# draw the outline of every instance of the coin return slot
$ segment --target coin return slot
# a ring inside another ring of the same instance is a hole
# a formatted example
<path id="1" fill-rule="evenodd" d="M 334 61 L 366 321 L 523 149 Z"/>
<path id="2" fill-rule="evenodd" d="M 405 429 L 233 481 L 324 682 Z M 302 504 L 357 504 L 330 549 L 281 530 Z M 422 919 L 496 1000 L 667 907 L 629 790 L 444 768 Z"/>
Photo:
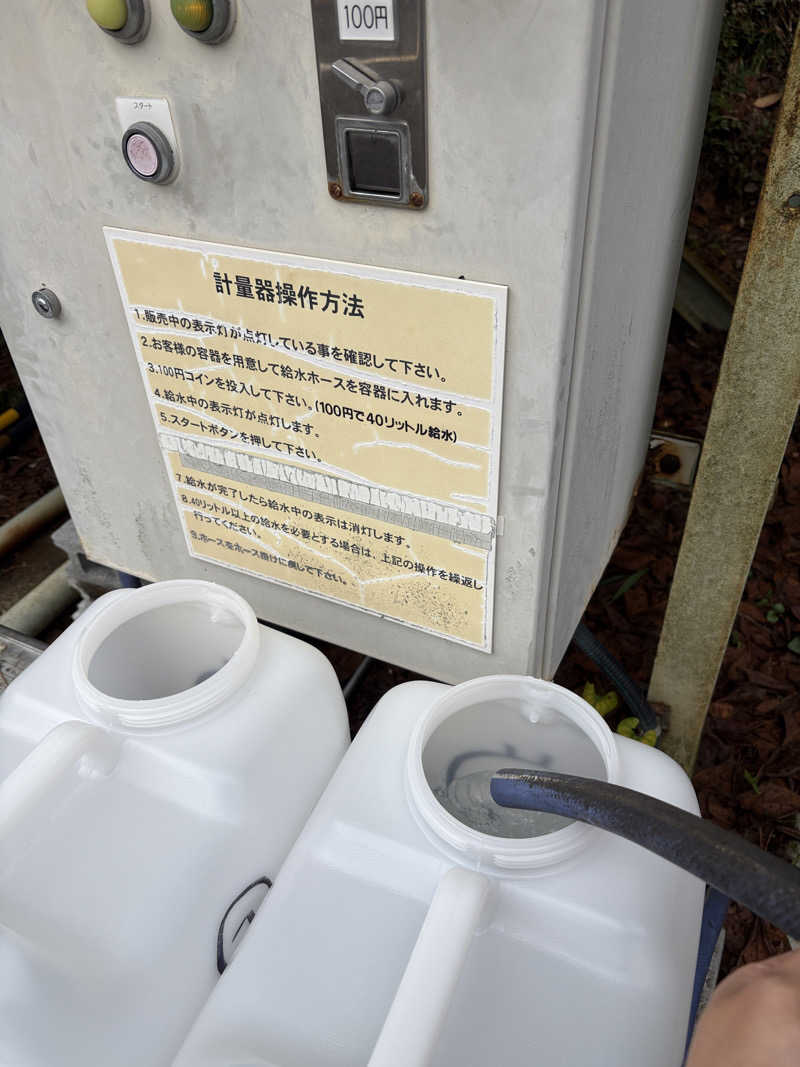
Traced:
<path id="1" fill-rule="evenodd" d="M 350 187 L 353 192 L 374 195 L 388 196 L 399 199 L 402 191 L 401 170 L 401 141 L 399 133 L 388 131 L 373 131 L 361 129 L 346 130 L 346 155 Z"/>

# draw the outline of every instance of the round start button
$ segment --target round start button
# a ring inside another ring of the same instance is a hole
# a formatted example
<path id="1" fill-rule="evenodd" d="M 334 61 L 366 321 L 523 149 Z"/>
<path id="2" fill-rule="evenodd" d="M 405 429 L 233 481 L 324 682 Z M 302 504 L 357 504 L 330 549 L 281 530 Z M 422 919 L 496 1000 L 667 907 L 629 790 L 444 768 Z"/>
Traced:
<path id="1" fill-rule="evenodd" d="M 150 123 L 140 122 L 131 126 L 126 130 L 122 140 L 122 150 L 125 161 L 130 170 L 140 179 L 156 183 L 168 182 L 174 173 L 174 155 L 168 140 L 159 128 Z"/>
<path id="2" fill-rule="evenodd" d="M 126 147 L 127 159 L 134 172 L 143 177 L 149 177 L 156 173 L 159 161 L 157 151 L 154 145 L 144 134 L 136 133 L 128 139 Z"/>

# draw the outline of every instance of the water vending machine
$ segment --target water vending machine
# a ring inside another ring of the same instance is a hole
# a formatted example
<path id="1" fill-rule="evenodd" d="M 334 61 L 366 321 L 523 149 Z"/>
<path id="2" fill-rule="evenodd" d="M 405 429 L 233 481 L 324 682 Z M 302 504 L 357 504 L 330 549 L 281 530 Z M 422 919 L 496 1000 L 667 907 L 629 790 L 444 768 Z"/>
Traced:
<path id="1" fill-rule="evenodd" d="M 714 58 L 721 0 L 385 0 L 258 0 L 8 0 L 0 36 L 3 143 L 0 159 L 0 320 L 88 558 L 147 579 L 211 578 L 244 596 L 260 617 L 448 681 L 512 671 L 551 677 L 622 529 L 644 460 Z"/>

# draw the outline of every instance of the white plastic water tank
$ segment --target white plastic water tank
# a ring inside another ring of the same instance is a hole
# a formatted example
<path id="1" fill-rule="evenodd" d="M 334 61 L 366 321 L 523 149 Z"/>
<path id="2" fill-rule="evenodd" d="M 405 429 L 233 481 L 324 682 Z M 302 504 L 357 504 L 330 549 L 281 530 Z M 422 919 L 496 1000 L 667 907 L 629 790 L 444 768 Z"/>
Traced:
<path id="1" fill-rule="evenodd" d="M 545 682 L 508 676 L 481 679 L 452 688 L 423 681 L 400 686 L 384 697 L 354 742 L 290 855 L 238 956 L 215 989 L 175 1062 L 175 1067 L 303 1067 L 478 1067 L 525 1062 L 580 1067 L 678 1067 L 684 1048 L 704 889 L 700 881 L 629 842 L 577 823 L 558 826 L 534 813 L 526 830 L 513 820 L 529 816 L 486 807 L 481 784 L 502 766 L 539 766 L 608 779 L 696 812 L 696 800 L 685 773 L 663 753 L 612 734 L 600 716 L 577 696 Z M 480 832 L 450 812 L 492 831 Z"/>
<path id="2" fill-rule="evenodd" d="M 12 1067 L 154 1067 L 169 1064 L 216 980 L 216 932 L 227 907 L 250 882 L 273 877 L 349 743 L 345 705 L 331 664 L 311 646 L 260 625 L 244 599 L 222 587 L 202 581 L 173 581 L 109 594 L 92 605 L 1 697 L 0 706 L 0 1063 Z M 241 903 L 244 914 L 260 900 L 255 892 Z"/>

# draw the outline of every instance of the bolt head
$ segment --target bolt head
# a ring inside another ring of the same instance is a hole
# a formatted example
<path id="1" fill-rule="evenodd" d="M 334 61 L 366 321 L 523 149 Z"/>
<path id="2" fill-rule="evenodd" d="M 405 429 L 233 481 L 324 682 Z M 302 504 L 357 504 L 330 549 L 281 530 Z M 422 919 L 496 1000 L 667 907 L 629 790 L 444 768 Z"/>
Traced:
<path id="1" fill-rule="evenodd" d="M 666 452 L 661 457 L 658 463 L 659 471 L 666 475 L 675 475 L 680 471 L 682 464 L 679 456 L 674 453 Z"/>
<path id="2" fill-rule="evenodd" d="M 373 86 L 367 92 L 365 98 L 365 104 L 366 108 L 370 113 L 378 115 L 382 114 L 386 105 L 386 96 L 382 89 L 378 86 Z"/>
<path id="3" fill-rule="evenodd" d="M 390 81 L 380 80 L 367 88 L 363 93 L 364 104 L 367 111 L 375 115 L 386 115 L 395 110 L 399 101 L 397 89 Z"/>
<path id="4" fill-rule="evenodd" d="M 31 297 L 34 308 L 40 315 L 46 318 L 57 318 L 61 313 L 61 305 L 59 300 L 55 293 L 45 287 L 33 292 Z"/>

